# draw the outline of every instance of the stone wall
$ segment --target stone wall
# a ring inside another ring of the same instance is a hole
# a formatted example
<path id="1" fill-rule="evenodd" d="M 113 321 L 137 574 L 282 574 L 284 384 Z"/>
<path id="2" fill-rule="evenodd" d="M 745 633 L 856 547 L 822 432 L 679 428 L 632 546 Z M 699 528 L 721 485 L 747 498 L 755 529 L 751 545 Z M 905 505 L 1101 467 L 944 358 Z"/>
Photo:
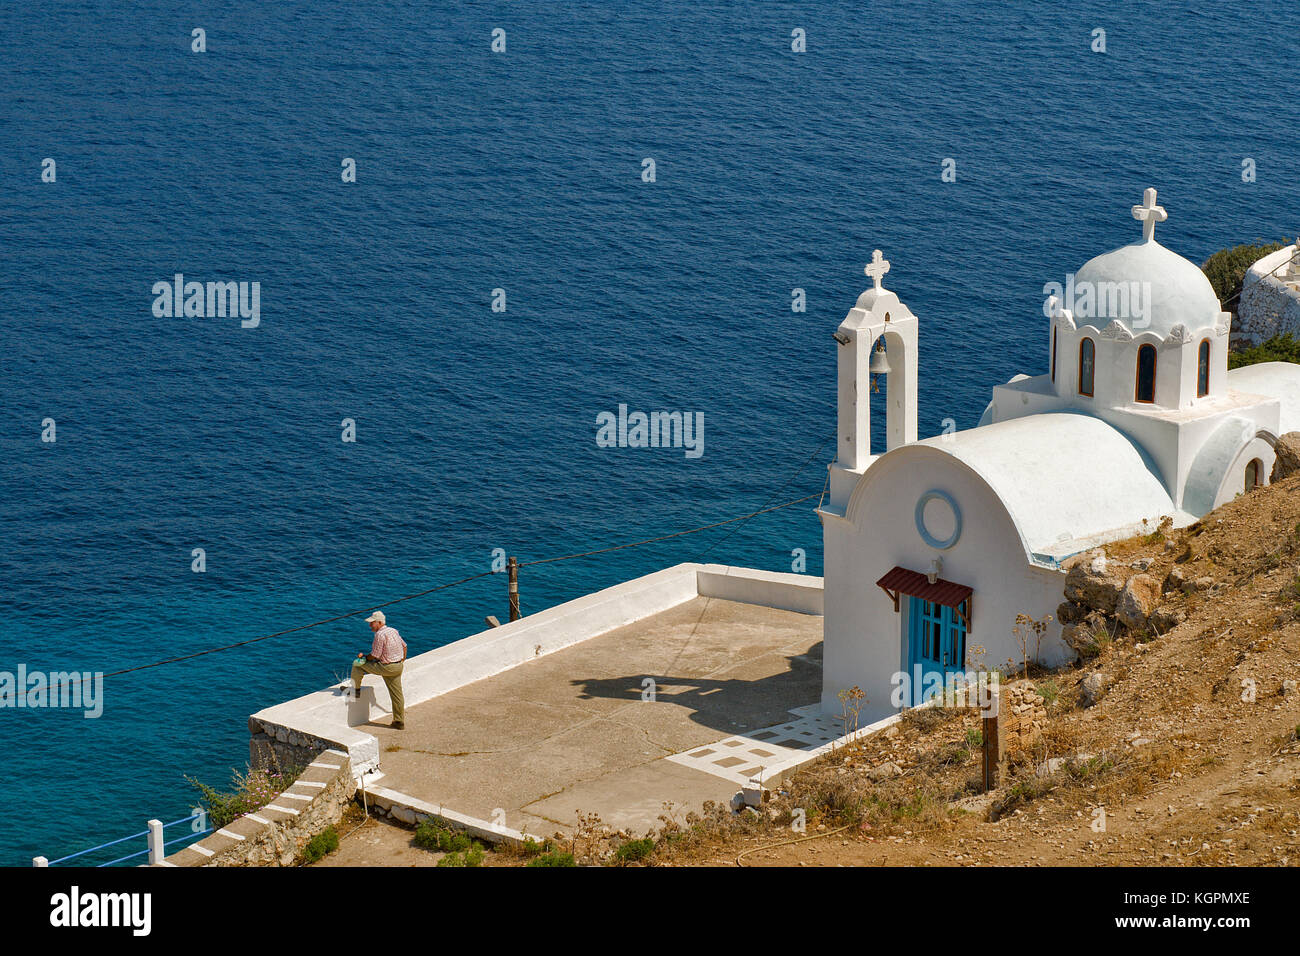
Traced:
<path id="1" fill-rule="evenodd" d="M 1246 274 L 1237 308 L 1237 317 L 1233 327 L 1234 345 L 1258 344 L 1277 334 L 1288 333 L 1300 335 L 1300 281 L 1282 265 L 1290 260 L 1295 247 L 1288 247 L 1257 261 Z M 1276 269 L 1278 276 L 1271 274 Z"/>
<path id="2" fill-rule="evenodd" d="M 249 746 L 251 766 L 255 769 L 271 769 L 305 766 L 315 760 L 321 753 L 339 747 L 335 742 L 251 717 L 249 721 L 250 739 Z"/>
<path id="3" fill-rule="evenodd" d="M 291 787 L 265 807 L 239 818 L 223 828 L 163 860 L 163 866 L 289 866 L 296 862 L 303 848 L 312 837 L 340 821 L 344 809 L 354 798 L 356 787 L 347 756 L 338 750 L 324 750 L 317 755 Z"/>
<path id="4" fill-rule="evenodd" d="M 1015 762 L 1025 757 L 1032 757 L 1034 749 L 1041 741 L 1047 721 L 1045 701 L 1037 692 L 1033 684 L 1027 680 L 1001 686 L 998 726 L 999 759 L 1004 762 Z"/>

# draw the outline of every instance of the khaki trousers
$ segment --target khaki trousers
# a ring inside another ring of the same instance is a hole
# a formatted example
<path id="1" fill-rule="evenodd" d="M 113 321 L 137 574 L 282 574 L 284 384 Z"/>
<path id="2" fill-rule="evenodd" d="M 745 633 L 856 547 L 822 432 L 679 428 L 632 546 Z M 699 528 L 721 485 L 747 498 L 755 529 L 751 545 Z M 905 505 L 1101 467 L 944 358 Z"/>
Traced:
<path id="1" fill-rule="evenodd" d="M 354 663 L 351 672 L 351 678 L 359 694 L 364 674 L 373 674 L 382 677 L 390 696 L 393 722 L 404 723 L 404 699 L 401 683 L 401 678 L 404 662 L 384 663 L 367 661 Z"/>

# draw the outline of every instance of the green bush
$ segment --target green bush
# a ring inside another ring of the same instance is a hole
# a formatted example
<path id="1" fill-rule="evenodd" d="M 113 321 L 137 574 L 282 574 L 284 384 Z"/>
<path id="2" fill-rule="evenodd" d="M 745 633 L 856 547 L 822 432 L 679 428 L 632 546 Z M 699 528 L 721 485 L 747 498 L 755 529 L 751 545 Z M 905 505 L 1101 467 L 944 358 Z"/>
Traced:
<path id="1" fill-rule="evenodd" d="M 326 829 L 312 837 L 303 850 L 301 856 L 302 860 L 306 863 L 314 863 L 331 853 L 335 852 L 339 846 L 339 835 L 333 826 L 328 826 Z"/>
<path id="2" fill-rule="evenodd" d="M 1258 242 L 1254 244 L 1244 244 L 1222 250 L 1209 257 L 1202 267 L 1223 307 L 1235 313 L 1235 297 L 1240 293 L 1245 273 L 1253 263 L 1268 254 L 1284 247 L 1287 243 L 1283 242 L 1269 243 Z"/>
<path id="3" fill-rule="evenodd" d="M 619 846 L 615 852 L 615 860 L 621 863 L 639 861 L 648 858 L 653 852 L 655 845 L 653 840 L 649 838 L 644 838 L 629 841 Z"/>
<path id="4" fill-rule="evenodd" d="M 446 853 L 463 852 L 470 848 L 473 842 L 465 833 L 451 829 L 441 818 L 432 817 L 424 819 L 417 825 L 414 838 L 415 844 L 427 850 Z"/>
<path id="5" fill-rule="evenodd" d="M 1037 686 L 1037 691 L 1044 700 L 1045 704 L 1049 707 L 1053 706 L 1059 698 L 1059 688 L 1054 679 L 1048 679 Z"/>
<path id="6" fill-rule="evenodd" d="M 549 851 L 553 848 L 550 840 L 545 841 L 545 843 L 539 843 L 530 836 L 525 837 L 521 848 L 525 857 L 535 857 Z"/>
<path id="7" fill-rule="evenodd" d="M 536 857 L 528 862 L 525 866 L 532 867 L 573 867 L 577 866 L 571 853 L 554 850 Z"/>
<path id="8" fill-rule="evenodd" d="M 186 776 L 186 780 L 199 791 L 201 808 L 206 812 L 209 824 L 213 830 L 225 827 L 241 816 L 255 811 L 269 804 L 292 785 L 302 771 L 301 766 L 286 769 L 268 770 L 255 770 L 250 768 L 247 772 L 232 771 L 233 790 L 222 792 L 194 778 Z"/>
<path id="9" fill-rule="evenodd" d="M 1265 362 L 1285 362 L 1300 363 L 1300 339 L 1295 338 L 1291 333 L 1279 334 L 1258 345 L 1229 353 L 1229 368 L 1235 368 Z"/>
<path id="10" fill-rule="evenodd" d="M 468 867 L 473 868 L 482 866 L 484 857 L 482 845 L 472 841 L 470 846 L 462 852 L 449 852 L 438 862 L 437 867 Z"/>
<path id="11" fill-rule="evenodd" d="M 445 829 L 436 824 L 432 819 L 424 819 L 417 824 L 413 841 L 418 846 L 429 851 L 437 851 L 441 849 L 439 841 Z"/>

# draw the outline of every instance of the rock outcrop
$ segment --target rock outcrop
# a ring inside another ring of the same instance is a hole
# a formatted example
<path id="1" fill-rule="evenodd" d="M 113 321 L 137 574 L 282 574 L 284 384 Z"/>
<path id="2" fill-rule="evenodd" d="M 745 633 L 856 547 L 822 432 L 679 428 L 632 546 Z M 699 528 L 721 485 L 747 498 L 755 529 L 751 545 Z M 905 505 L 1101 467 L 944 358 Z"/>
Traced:
<path id="1" fill-rule="evenodd" d="M 1095 705 L 1104 695 L 1108 686 L 1108 681 L 1105 675 L 1099 672 L 1095 672 L 1085 677 L 1081 684 L 1082 703 L 1088 707 Z"/>
<path id="2" fill-rule="evenodd" d="M 1067 600 L 1107 614 L 1113 614 L 1125 581 L 1122 570 L 1109 562 L 1104 552 L 1099 549 L 1069 558 L 1062 566 L 1067 573 L 1064 595 Z"/>
<path id="3" fill-rule="evenodd" d="M 1156 579 L 1144 573 L 1140 573 L 1128 579 L 1121 591 L 1115 607 L 1115 616 L 1126 626 L 1132 629 L 1139 629 L 1146 625 L 1150 616 L 1157 608 L 1161 595 L 1161 585 Z"/>
<path id="4" fill-rule="evenodd" d="M 1177 591 L 1204 590 L 1212 585 L 1213 581 L 1189 580 L 1180 568 L 1176 568 L 1163 579 L 1147 572 L 1154 565 L 1150 559 L 1140 559 L 1128 567 L 1109 559 L 1101 548 L 1069 558 L 1062 566 L 1066 573 L 1064 592 L 1065 601 L 1057 607 L 1057 618 L 1062 625 L 1062 640 L 1081 657 L 1095 654 L 1107 635 L 1114 636 L 1122 627 L 1135 632 L 1151 630 L 1161 635 L 1182 621 L 1180 613 L 1162 609 L 1160 603 L 1164 594 Z M 1167 524 L 1162 521 L 1160 528 L 1167 531 Z"/>
<path id="5" fill-rule="evenodd" d="M 1159 607 L 1148 617 L 1148 625 L 1159 635 L 1167 632 L 1187 620 L 1187 612 L 1181 608 Z"/>
<path id="6" fill-rule="evenodd" d="M 1276 456 L 1269 481 L 1274 483 L 1295 473 L 1300 470 L 1300 432 L 1288 432 L 1279 438 L 1274 448 Z"/>

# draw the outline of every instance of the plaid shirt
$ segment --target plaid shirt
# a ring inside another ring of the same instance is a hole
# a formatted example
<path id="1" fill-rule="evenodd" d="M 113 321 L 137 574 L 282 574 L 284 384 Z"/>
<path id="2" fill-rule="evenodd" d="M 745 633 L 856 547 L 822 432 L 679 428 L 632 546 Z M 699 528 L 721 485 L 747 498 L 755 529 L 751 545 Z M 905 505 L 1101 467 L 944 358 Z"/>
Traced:
<path id="1" fill-rule="evenodd" d="M 383 626 L 375 634 L 370 655 L 382 663 L 396 663 L 401 661 L 405 658 L 407 651 L 406 644 L 396 629 L 390 626 Z"/>

